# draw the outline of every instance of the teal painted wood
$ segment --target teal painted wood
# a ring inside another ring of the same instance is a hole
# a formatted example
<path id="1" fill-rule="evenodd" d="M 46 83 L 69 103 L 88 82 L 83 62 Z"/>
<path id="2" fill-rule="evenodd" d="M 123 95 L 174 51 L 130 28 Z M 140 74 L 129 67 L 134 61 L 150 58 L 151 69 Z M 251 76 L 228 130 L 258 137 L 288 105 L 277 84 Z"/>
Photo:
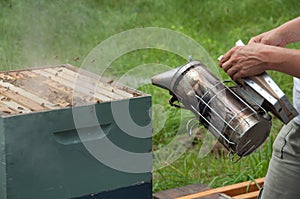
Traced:
<path id="1" fill-rule="evenodd" d="M 76 198 L 72 198 L 75 199 L 119 199 L 123 198 L 138 199 L 152 199 L 152 183 L 146 182 L 148 183 L 143 183 L 117 189 L 113 190 L 106 191 L 99 193 Z"/>
<path id="2" fill-rule="evenodd" d="M 6 167 L 6 149 L 5 142 L 4 129 L 3 120 L 0 119 L 0 155 L 0 191 L 0 198 L 7 199 L 7 188 Z"/>
<path id="3" fill-rule="evenodd" d="M 116 170 L 103 164 L 90 154 L 84 146 L 77 133 L 71 108 L 60 109 L 42 112 L 35 112 L 27 114 L 7 116 L 3 116 L 0 120 L 1 158 L 0 175 L 0 182 L 1 186 L 0 197 L 12 199 L 37 198 L 49 199 L 72 198 L 128 186 L 142 182 L 151 182 L 151 172 L 137 173 L 129 173 Z M 93 142 L 98 137 L 94 137 L 96 129 L 93 122 L 89 121 L 89 114 L 96 113 L 99 123 L 107 133 L 107 137 L 115 144 L 126 150 L 137 153 L 151 153 L 152 144 L 151 141 L 151 136 L 147 138 L 136 138 L 127 134 L 115 122 L 111 107 L 118 103 L 122 103 L 122 100 L 74 108 L 78 113 L 82 114 L 81 127 L 86 128 L 88 135 L 91 134 L 91 138 L 87 136 L 86 142 Z M 128 108 L 131 116 L 136 123 L 142 126 L 146 126 L 151 123 L 149 111 L 151 107 L 151 96 L 142 96 L 144 97 L 131 98 Z M 150 124 L 143 133 L 151 134 L 152 129 Z M 124 161 L 124 157 L 111 156 L 111 158 L 120 159 L 120 164 Z M 151 158 L 146 164 L 152 164 Z"/>

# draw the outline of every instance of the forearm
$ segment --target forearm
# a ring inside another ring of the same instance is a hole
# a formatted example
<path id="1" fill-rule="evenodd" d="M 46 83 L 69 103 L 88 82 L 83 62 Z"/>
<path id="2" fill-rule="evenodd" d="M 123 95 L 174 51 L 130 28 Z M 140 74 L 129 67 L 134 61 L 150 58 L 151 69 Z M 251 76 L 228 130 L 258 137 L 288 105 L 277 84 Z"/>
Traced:
<path id="1" fill-rule="evenodd" d="M 267 56 L 266 64 L 267 62 L 266 70 L 274 70 L 293 76 L 300 78 L 300 50 L 289 49 L 278 47 L 273 47 L 275 48 L 269 48 L 265 53 L 266 58 Z"/>
<path id="2" fill-rule="evenodd" d="M 286 43 L 291 43 L 300 41 L 300 17 L 298 17 L 294 19 L 283 24 L 277 28 L 277 31 L 284 39 L 285 37 Z"/>

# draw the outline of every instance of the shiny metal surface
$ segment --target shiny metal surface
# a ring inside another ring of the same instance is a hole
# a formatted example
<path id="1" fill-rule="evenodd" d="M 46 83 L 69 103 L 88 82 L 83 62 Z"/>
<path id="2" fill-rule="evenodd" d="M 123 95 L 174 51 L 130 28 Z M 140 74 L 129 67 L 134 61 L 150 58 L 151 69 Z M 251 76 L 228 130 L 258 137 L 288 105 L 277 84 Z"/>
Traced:
<path id="1" fill-rule="evenodd" d="M 289 101 L 285 94 L 283 92 L 279 87 L 266 72 L 258 76 L 250 77 L 249 77 L 242 80 L 246 84 L 258 93 L 263 97 L 266 105 L 266 109 L 271 112 L 279 119 L 285 124 L 289 123 L 294 117 L 298 115 L 297 111 Z"/>
<path id="2" fill-rule="evenodd" d="M 196 116 L 200 123 L 204 125 L 230 152 L 230 154 L 235 154 L 241 157 L 248 155 L 256 149 L 262 144 L 269 134 L 271 126 L 271 118 L 265 110 L 260 105 L 255 109 L 253 108 L 228 87 L 218 80 L 203 64 L 198 61 L 192 61 L 187 64 L 175 70 L 165 72 L 165 73 L 154 76 L 152 80 L 152 83 L 158 86 L 168 89 L 180 103 L 182 103 L 185 108 L 191 110 Z M 167 78 L 169 82 L 165 82 Z M 163 81 L 163 85 L 159 84 Z"/>

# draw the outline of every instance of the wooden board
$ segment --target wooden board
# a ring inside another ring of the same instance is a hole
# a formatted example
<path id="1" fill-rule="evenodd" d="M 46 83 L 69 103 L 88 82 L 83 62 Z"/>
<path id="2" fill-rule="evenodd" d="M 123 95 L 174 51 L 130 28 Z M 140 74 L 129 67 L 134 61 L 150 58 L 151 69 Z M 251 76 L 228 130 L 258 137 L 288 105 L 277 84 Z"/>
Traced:
<path id="1" fill-rule="evenodd" d="M 132 98 L 147 95 L 136 90 L 114 83 L 88 71 L 82 70 L 70 65 L 59 65 L 28 69 L 0 72 L 0 115 L 9 115 L 26 113 L 64 108 L 68 107 L 85 105 Z"/>
<path id="2" fill-rule="evenodd" d="M 263 185 L 264 181 L 264 178 L 260 178 L 255 180 L 243 182 L 235 184 L 212 189 L 202 184 L 190 185 L 182 187 L 164 191 L 153 194 L 153 199 L 253 199 L 257 198 L 260 189 Z"/>
<path id="3" fill-rule="evenodd" d="M 159 192 L 153 194 L 153 199 L 172 199 L 183 196 L 200 192 L 201 191 L 210 190 L 211 188 L 203 184 L 191 184 L 193 185 L 189 185 L 182 187 L 176 188 Z M 216 194 L 208 196 L 207 196 L 202 199 L 218 199 L 218 195 Z"/>

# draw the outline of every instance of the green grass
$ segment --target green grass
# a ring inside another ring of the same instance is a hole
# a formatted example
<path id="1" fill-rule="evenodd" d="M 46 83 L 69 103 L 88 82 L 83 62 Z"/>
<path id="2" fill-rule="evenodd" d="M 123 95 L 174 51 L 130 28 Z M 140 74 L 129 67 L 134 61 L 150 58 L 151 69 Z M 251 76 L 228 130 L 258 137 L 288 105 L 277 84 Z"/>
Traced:
<path id="1" fill-rule="evenodd" d="M 243 1 L 233 0 L 222 1 L 196 0 L 187 1 L 175 0 L 125 0 L 121 1 L 113 0 L 75 0 L 50 1 L 44 0 L 37 1 L 29 0 L 25 1 L 3 0 L 0 4 L 0 61 L 1 69 L 5 70 L 53 64 L 68 63 L 79 67 L 83 60 L 96 45 L 113 35 L 129 29 L 145 27 L 161 27 L 171 29 L 187 35 L 203 46 L 214 60 L 231 48 L 239 38 L 246 42 L 253 36 L 275 27 L 282 23 L 299 15 L 300 4 L 298 0 L 291 0 L 287 1 L 277 0 L 272 1 L 248 0 Z M 214 187 L 225 185 L 264 176 L 266 172 L 272 149 L 272 143 L 282 124 L 278 120 L 274 119 L 271 136 L 258 151 L 235 164 L 231 163 L 223 154 L 210 152 L 204 159 L 198 156 L 201 144 L 195 144 L 176 161 L 164 168 L 153 172 L 153 190 L 157 191 L 199 182 Z M 160 126 L 159 114 L 153 115 L 153 122 L 154 128 L 162 127 L 153 137 L 153 149 L 159 149 L 168 144 L 179 127 L 180 111 L 167 105 L 169 96 L 167 92 L 149 85 L 138 88 L 153 95 L 153 104 L 158 104 L 163 107 L 168 118 L 163 127 Z M 182 65 L 186 60 L 171 53 L 155 49 L 145 49 L 129 53 L 116 60 L 111 67 L 115 69 L 114 74 L 120 76 L 136 66 L 149 63 L 159 63 L 174 67 Z M 272 71 L 270 74 L 291 100 L 292 77 Z M 300 49 L 300 45 L 295 44 L 288 47 Z M 220 70 L 224 78 L 229 78 Z"/>

